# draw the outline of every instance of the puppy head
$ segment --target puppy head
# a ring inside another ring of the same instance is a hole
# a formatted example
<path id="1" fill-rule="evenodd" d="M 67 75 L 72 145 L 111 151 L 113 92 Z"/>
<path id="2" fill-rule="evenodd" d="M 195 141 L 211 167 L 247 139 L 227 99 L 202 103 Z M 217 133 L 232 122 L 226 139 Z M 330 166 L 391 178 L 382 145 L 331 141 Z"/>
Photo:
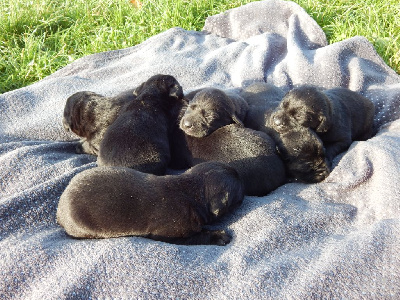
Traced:
<path id="1" fill-rule="evenodd" d="M 170 75 L 166 75 L 158 74 L 151 77 L 145 82 L 144 82 L 135 89 L 133 93 L 134 95 L 138 96 L 143 93 L 148 93 L 155 90 L 163 96 L 170 97 L 176 99 L 183 99 L 183 91 L 181 86 L 175 78 Z"/>
<path id="2" fill-rule="evenodd" d="M 180 128 L 188 135 L 196 137 L 203 137 L 209 135 L 217 129 L 226 125 L 234 123 L 244 125 L 235 114 L 235 109 L 231 99 L 222 91 L 214 88 L 206 88 L 196 93 L 192 100 L 188 104 L 180 120 Z"/>
<path id="3" fill-rule="evenodd" d="M 266 121 L 269 123 L 265 125 L 272 127 L 277 132 L 282 134 L 287 132 L 298 126 L 294 119 L 289 116 L 289 115 L 285 113 L 285 111 L 278 108 L 271 114 L 269 119 Z"/>
<path id="4" fill-rule="evenodd" d="M 312 86 L 301 86 L 303 87 L 296 88 L 290 91 L 285 95 L 273 117 L 273 126 L 276 127 L 281 128 L 286 126 L 287 121 L 285 117 L 293 119 L 294 121 L 303 126 L 313 129 L 317 132 L 324 132 L 328 131 L 331 125 L 332 112 L 330 100 L 323 92 Z"/>
<path id="5" fill-rule="evenodd" d="M 95 126 L 96 117 L 95 110 L 96 105 L 96 101 L 104 97 L 100 95 L 93 92 L 87 91 L 82 91 L 76 93 L 72 95 L 67 99 L 66 104 L 64 109 L 63 120 L 63 125 L 65 130 L 74 132 L 76 134 L 81 137 L 88 137 Z"/>
<path id="6" fill-rule="evenodd" d="M 199 164 L 192 168 L 196 172 L 197 176 L 202 176 L 204 180 L 204 184 L 205 202 L 207 203 L 207 207 L 213 218 L 219 217 L 226 213 L 229 209 L 239 205 L 242 203 L 244 196 L 244 187 L 239 175 L 235 169 L 221 162 L 206 162 Z"/>
<path id="7" fill-rule="evenodd" d="M 280 155 L 284 161 L 288 171 L 295 179 L 305 182 L 312 183 L 319 182 L 325 179 L 329 175 L 330 171 L 325 155 L 325 150 L 322 142 L 315 132 L 314 132 L 308 128 L 298 126 L 287 132 L 279 135 L 278 139 L 277 148 Z"/>

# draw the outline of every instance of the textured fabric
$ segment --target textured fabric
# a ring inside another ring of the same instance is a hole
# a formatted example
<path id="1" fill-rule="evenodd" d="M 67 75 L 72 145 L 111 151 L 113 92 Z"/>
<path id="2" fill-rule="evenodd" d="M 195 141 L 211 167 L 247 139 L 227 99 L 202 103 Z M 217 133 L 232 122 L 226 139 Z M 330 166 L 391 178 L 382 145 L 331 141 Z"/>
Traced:
<path id="1" fill-rule="evenodd" d="M 207 18 L 203 33 L 173 28 L 151 38 L 135 47 L 91 55 L 78 60 L 37 83 L 0 95 L 0 299 L 78 299 L 105 298 L 112 299 L 311 299 L 326 298 L 351 299 L 398 299 L 400 295 L 400 128 L 400 76 L 387 66 L 364 37 L 355 37 L 328 46 L 323 30 L 295 3 L 276 0 L 267 0 L 253 3 Z M 234 237 L 226 247 L 173 245 L 138 237 L 130 237 L 102 240 L 76 240 L 68 237 L 55 220 L 58 199 L 72 177 L 82 170 L 96 166 L 95 157 L 74 153 L 77 137 L 64 131 L 61 120 L 66 98 L 77 91 L 88 90 L 109 96 L 134 87 L 156 73 L 170 74 L 176 77 L 186 92 L 202 87 L 211 86 L 235 91 L 255 81 L 267 81 L 280 87 L 286 91 L 298 84 L 307 83 L 327 88 L 342 86 L 359 92 L 373 101 L 376 107 L 375 125 L 378 133 L 367 141 L 353 143 L 348 151 L 335 158 L 333 171 L 325 181 L 317 184 L 289 183 L 263 197 L 246 197 L 241 207 L 211 227 L 226 228 Z"/>

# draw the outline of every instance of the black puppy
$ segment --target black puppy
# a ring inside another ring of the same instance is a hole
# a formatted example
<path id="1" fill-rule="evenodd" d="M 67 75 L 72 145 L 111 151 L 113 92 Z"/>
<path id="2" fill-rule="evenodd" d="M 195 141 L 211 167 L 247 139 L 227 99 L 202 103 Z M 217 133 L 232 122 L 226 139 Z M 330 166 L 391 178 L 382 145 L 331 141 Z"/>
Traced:
<path id="1" fill-rule="evenodd" d="M 210 162 L 197 165 L 179 175 L 157 176 L 140 172 L 132 169 L 119 167 L 98 167 L 83 171 L 73 178 L 61 196 L 57 210 L 57 221 L 66 231 L 70 235 L 77 238 L 108 238 L 124 236 L 140 236 L 162 241 L 179 244 L 209 244 L 224 245 L 230 242 L 230 236 L 223 231 L 212 231 L 204 229 L 203 225 L 211 223 L 227 213 L 236 206 L 240 205 L 244 197 L 243 186 L 236 171 L 223 163 Z"/>
<path id="2" fill-rule="evenodd" d="M 178 125 L 178 117 L 182 108 L 185 103 L 183 96 L 182 88 L 173 76 L 159 74 L 150 78 L 136 89 L 137 94 L 137 98 L 124 108 L 120 113 L 118 117 L 108 128 L 101 143 L 97 162 L 99 166 L 119 166 L 132 168 L 144 172 L 159 175 L 165 174 L 166 169 L 171 160 L 171 144 L 173 140 L 172 136 Z"/>
<path id="3" fill-rule="evenodd" d="M 326 149 L 326 156 L 330 162 L 338 154 L 348 149 L 353 140 L 365 140 L 371 137 L 373 129 L 374 105 L 370 100 L 355 92 L 345 88 L 336 88 L 323 91 L 311 86 L 302 86 L 289 91 L 284 97 L 277 110 L 272 116 L 275 129 L 287 126 L 284 120 L 283 116 L 288 116 L 300 125 L 313 129 L 319 136 L 323 142 Z"/>
<path id="4" fill-rule="evenodd" d="M 243 89 L 240 94 L 245 100 L 249 106 L 244 122 L 244 124 L 246 127 L 265 132 L 269 134 L 273 133 L 270 123 L 270 117 L 274 111 L 278 106 L 285 94 L 283 90 L 271 84 L 264 82 L 256 82 Z"/>
<path id="5" fill-rule="evenodd" d="M 186 138 L 188 147 L 193 159 L 193 164 L 200 163 L 206 161 L 217 161 L 226 163 L 236 169 L 244 183 L 245 191 L 245 195 L 263 196 L 285 183 L 286 179 L 285 168 L 283 162 L 276 152 L 276 144 L 270 136 L 263 132 L 257 131 L 234 124 L 230 124 L 218 129 L 206 137 L 199 138 L 187 135 Z"/>
<path id="6" fill-rule="evenodd" d="M 135 100 L 136 96 L 133 90 L 128 90 L 114 97 L 105 97 L 96 93 L 88 91 L 83 91 L 75 93 L 68 98 L 64 109 L 63 122 L 65 130 L 73 132 L 82 138 L 76 149 L 77 153 L 86 153 L 94 155 L 98 155 L 99 147 L 101 141 L 107 128 L 115 121 L 120 111 L 131 102 Z"/>
<path id="7" fill-rule="evenodd" d="M 186 97 L 186 99 L 190 100 L 188 105 L 184 109 L 183 113 L 180 120 L 180 128 L 188 135 L 199 137 L 203 137 L 208 135 L 217 129 L 226 125 L 234 123 L 242 125 L 248 108 L 246 101 L 238 95 L 231 93 L 225 93 L 224 91 L 214 88 L 206 88 L 190 92 Z"/>
<path id="8" fill-rule="evenodd" d="M 308 183 L 314 183 L 322 181 L 330 174 L 330 165 L 325 156 L 325 149 L 321 140 L 316 133 L 312 130 L 296 123 L 287 116 L 282 116 L 287 126 L 278 128 L 279 132 L 274 132 L 273 137 L 277 144 L 277 149 L 285 164 L 288 175 L 292 177 L 291 179 L 297 180 Z"/>

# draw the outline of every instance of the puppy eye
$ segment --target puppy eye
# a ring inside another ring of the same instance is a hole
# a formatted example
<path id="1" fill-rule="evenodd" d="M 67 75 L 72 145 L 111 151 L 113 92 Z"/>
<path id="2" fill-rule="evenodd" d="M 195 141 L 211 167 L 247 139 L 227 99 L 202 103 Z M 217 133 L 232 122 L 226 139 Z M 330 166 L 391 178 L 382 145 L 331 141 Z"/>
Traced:
<path id="1" fill-rule="evenodd" d="M 192 104 L 188 107 L 190 107 L 190 109 L 194 110 L 198 107 L 197 106 L 196 104 Z"/>
<path id="2" fill-rule="evenodd" d="M 202 110 L 202 114 L 205 119 L 209 121 L 214 120 L 212 119 L 217 119 L 215 118 L 214 118 L 214 114 L 208 111 L 206 111 Z"/>

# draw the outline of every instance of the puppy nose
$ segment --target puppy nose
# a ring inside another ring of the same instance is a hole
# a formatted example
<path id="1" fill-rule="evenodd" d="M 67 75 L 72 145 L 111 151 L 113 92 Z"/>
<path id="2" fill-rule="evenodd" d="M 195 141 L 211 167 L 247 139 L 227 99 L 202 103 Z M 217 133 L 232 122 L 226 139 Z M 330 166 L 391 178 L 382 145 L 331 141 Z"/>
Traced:
<path id="1" fill-rule="evenodd" d="M 281 119 L 279 117 L 275 116 L 274 115 L 273 120 L 275 125 L 279 126 L 283 125 L 283 123 Z"/>
<path id="2" fill-rule="evenodd" d="M 184 120 L 183 124 L 185 128 L 191 128 L 193 124 L 189 121 L 188 120 Z"/>

